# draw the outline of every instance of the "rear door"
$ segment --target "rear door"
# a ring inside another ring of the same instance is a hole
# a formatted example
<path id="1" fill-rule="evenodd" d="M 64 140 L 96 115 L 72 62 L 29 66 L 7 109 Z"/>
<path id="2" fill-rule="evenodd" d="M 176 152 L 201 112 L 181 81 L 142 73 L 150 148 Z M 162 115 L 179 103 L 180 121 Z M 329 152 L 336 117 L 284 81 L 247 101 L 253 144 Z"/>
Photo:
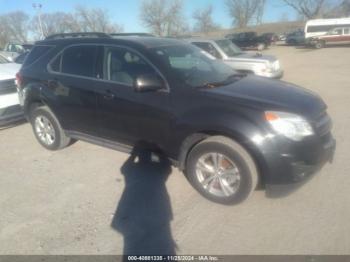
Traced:
<path id="1" fill-rule="evenodd" d="M 95 86 L 100 76 L 98 71 L 99 63 L 98 59 L 100 47 L 96 45 L 75 45 L 67 48 L 57 57 L 53 60 L 49 67 L 50 76 L 45 88 L 42 93 L 50 107 L 57 116 L 64 129 L 81 134 L 98 135 L 98 130 L 96 116 L 96 95 L 94 91 Z"/>

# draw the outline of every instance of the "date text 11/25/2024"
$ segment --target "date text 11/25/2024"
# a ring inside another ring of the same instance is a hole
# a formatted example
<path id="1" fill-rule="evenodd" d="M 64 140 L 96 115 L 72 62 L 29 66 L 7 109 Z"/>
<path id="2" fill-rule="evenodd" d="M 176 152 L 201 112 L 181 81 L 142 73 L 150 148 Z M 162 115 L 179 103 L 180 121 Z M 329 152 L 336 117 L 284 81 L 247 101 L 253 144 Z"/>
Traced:
<path id="1" fill-rule="evenodd" d="M 179 256 L 175 255 L 171 256 L 152 256 L 148 255 L 150 256 L 127 256 L 128 261 L 217 261 L 220 259 L 216 256 L 201 255 L 195 256 Z"/>

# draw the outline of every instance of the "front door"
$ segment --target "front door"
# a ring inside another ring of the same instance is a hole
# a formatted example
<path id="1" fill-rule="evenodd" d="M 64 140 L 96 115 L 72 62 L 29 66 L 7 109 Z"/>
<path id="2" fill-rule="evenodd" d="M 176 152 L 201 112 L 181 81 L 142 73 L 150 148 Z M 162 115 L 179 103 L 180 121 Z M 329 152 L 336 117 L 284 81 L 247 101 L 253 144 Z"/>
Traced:
<path id="1" fill-rule="evenodd" d="M 98 107 L 97 111 L 99 122 L 100 135 L 104 138 L 128 145 L 134 145 L 139 141 L 154 143 L 160 145 L 166 141 L 170 123 L 171 115 L 171 108 L 169 96 L 169 92 L 160 91 L 138 92 L 134 90 L 134 85 L 138 76 L 149 74 L 158 74 L 154 67 L 139 54 L 125 47 L 105 47 L 104 56 L 104 81 L 100 81 L 96 87 L 97 99 Z"/>

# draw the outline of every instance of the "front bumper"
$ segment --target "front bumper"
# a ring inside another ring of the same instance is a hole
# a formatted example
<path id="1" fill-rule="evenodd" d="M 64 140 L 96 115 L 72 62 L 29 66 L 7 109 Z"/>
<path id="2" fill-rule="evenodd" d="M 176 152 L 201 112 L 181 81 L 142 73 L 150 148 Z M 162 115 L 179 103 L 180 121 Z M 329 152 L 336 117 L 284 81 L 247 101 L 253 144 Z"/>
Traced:
<path id="1" fill-rule="evenodd" d="M 4 126 L 20 121 L 24 119 L 23 111 L 20 105 L 18 103 L 17 105 L 13 105 L 5 108 L 1 108 L 0 111 L 0 126 Z"/>
<path id="2" fill-rule="evenodd" d="M 269 78 L 274 79 L 281 79 L 283 77 L 284 73 L 284 71 L 282 70 L 278 70 L 276 71 L 260 73 L 255 73 L 260 76 Z"/>
<path id="3" fill-rule="evenodd" d="M 336 147 L 336 140 L 329 133 L 327 137 L 322 141 L 320 145 L 311 145 L 317 141 L 313 141 L 309 146 L 307 142 L 303 148 L 303 153 L 297 151 L 300 150 L 293 150 L 289 153 L 285 153 L 278 156 L 278 164 L 276 164 L 271 177 L 266 182 L 265 187 L 267 196 L 273 198 L 286 196 L 293 192 L 299 188 L 312 178 L 314 174 L 321 170 L 324 165 L 329 162 L 332 163 Z"/>

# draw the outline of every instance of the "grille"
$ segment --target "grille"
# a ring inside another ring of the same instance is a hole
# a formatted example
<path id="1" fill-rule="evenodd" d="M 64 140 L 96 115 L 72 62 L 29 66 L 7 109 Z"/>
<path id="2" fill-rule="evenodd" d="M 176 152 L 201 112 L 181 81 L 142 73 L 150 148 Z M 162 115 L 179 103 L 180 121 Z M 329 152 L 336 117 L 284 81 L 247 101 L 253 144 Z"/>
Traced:
<path id="1" fill-rule="evenodd" d="M 13 93 L 17 92 L 16 85 L 14 79 L 10 80 L 8 80 L 0 81 L 0 95 Z"/>

